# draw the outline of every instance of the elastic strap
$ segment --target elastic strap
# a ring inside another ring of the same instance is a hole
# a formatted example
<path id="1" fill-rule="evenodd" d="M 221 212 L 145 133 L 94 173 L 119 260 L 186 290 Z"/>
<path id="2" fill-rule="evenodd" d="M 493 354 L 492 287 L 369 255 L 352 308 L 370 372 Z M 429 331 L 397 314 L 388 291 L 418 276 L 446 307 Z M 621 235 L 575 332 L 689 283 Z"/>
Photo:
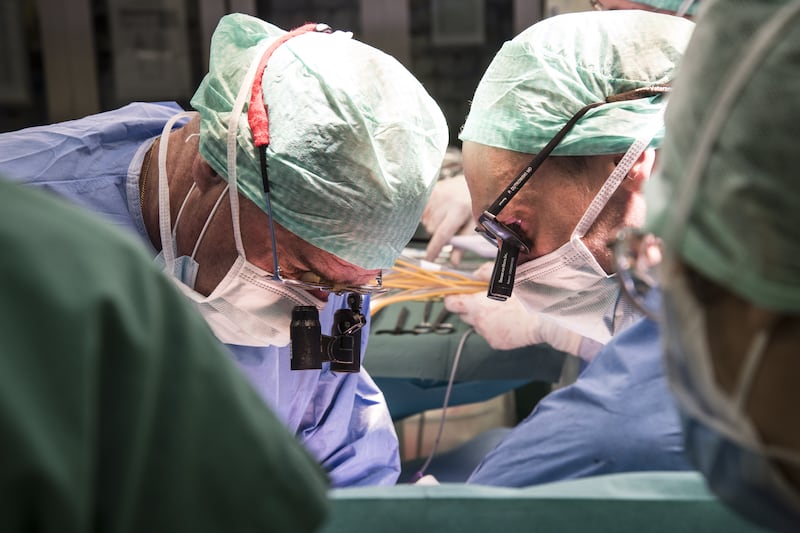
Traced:
<path id="1" fill-rule="evenodd" d="M 263 97 L 263 76 L 268 61 L 275 50 L 291 38 L 313 31 L 330 33 L 330 27 L 315 23 L 307 23 L 302 26 L 286 33 L 273 42 L 265 51 L 258 65 L 252 87 L 248 111 L 248 122 L 253 135 L 255 145 L 259 147 L 269 145 L 268 109 Z"/>

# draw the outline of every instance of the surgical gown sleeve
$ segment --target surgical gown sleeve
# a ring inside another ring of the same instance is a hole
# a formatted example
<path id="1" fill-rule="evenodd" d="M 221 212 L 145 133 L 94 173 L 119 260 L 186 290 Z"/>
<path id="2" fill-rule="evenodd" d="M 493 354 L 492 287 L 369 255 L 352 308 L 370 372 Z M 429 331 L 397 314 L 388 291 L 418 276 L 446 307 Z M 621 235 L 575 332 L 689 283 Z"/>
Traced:
<path id="1" fill-rule="evenodd" d="M 573 384 L 550 394 L 541 400 L 530 416 L 522 422 L 491 452 L 486 456 L 469 478 L 468 483 L 515 487 L 520 487 L 566 479 L 621 472 L 656 470 L 691 470 L 684 451 L 678 415 L 663 372 L 661 358 L 661 344 L 658 327 L 652 320 L 642 320 L 613 338 L 595 358 Z"/>
<path id="2" fill-rule="evenodd" d="M 0 521 L 3 531 L 76 532 L 157 532 L 310 531 L 318 529 L 327 511 L 325 474 L 263 403 L 229 359 L 204 322 L 166 278 L 160 275 L 137 243 L 112 228 L 42 193 L 0 181 L 0 400 Z"/>
<path id="3" fill-rule="evenodd" d="M 139 235 L 147 248 L 152 249 L 142 218 L 139 203 L 139 174 L 143 150 L 162 130 L 167 120 L 181 110 L 176 104 L 133 103 L 118 109 L 67 122 L 0 134 L 0 172 L 14 180 L 58 195 L 97 214 L 117 226 Z M 321 371 L 291 371 L 289 346 L 246 347 L 230 346 L 233 358 L 262 397 L 288 428 L 324 467 L 334 486 L 394 484 L 400 472 L 399 446 L 387 405 L 381 393 L 363 369 L 359 374 L 332 373 L 326 363 Z M 320 314 L 323 330 L 329 331 L 335 310 L 346 305 L 346 295 L 333 295 L 329 304 Z M 364 331 L 361 343 L 366 344 L 368 333 Z"/>
<path id="4" fill-rule="evenodd" d="M 400 472 L 399 443 L 385 398 L 362 365 L 360 373 L 341 373 L 331 371 L 329 363 L 323 363 L 321 370 L 292 371 L 290 367 L 290 347 L 260 347 L 229 346 L 238 365 L 267 403 L 319 462 L 330 477 L 333 486 L 338 487 L 395 484 Z M 331 294 L 327 306 L 319 313 L 322 331 L 330 331 L 335 310 L 346 306 L 346 295 Z M 362 331 L 362 359 L 367 356 L 366 347 L 370 326 L 369 322 Z"/>

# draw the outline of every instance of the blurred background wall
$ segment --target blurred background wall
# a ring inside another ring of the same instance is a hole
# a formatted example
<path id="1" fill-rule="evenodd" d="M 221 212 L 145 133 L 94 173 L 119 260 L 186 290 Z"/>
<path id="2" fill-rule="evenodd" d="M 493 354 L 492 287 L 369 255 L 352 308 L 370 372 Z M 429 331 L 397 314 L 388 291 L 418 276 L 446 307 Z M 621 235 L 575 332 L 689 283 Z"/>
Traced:
<path id="1" fill-rule="evenodd" d="M 469 101 L 481 75 L 502 43 L 541 18 L 563 12 L 589 9 L 588 0 L 0 0 L 0 132 L 71 119 L 122 106 L 132 101 L 175 100 L 188 109 L 191 95 L 207 70 L 209 40 L 219 18 L 227 13 L 240 12 L 254 15 L 288 30 L 309 21 L 323 22 L 335 29 L 352 31 L 355 37 L 398 58 L 422 83 L 441 106 L 450 126 L 451 144 L 457 145 L 458 131 L 468 111 Z"/>

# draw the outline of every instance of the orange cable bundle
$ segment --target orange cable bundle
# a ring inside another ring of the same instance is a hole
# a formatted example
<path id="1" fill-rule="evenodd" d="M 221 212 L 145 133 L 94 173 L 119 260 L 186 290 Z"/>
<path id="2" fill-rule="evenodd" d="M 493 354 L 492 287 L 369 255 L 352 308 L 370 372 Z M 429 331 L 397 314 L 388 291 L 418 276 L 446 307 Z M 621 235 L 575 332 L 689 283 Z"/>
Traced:
<path id="1" fill-rule="evenodd" d="M 395 303 L 406 301 L 422 301 L 438 299 L 450 294 L 472 293 L 486 291 L 488 286 L 488 282 L 476 280 L 469 275 L 458 271 L 442 269 L 438 270 L 425 268 L 416 261 L 402 257 L 397 260 L 392 270 L 383 275 L 383 287 L 390 291 L 372 298 L 370 305 L 370 314 L 373 315 L 385 306 Z"/>

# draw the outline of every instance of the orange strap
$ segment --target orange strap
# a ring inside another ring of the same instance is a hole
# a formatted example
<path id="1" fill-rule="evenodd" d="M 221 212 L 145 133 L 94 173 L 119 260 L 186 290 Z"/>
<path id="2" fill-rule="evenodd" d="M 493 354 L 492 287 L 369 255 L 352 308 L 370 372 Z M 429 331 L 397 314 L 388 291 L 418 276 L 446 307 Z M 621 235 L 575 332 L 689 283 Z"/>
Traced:
<path id="1" fill-rule="evenodd" d="M 251 92 L 251 96 L 248 111 L 248 121 L 257 147 L 266 146 L 270 144 L 269 129 L 268 108 L 265 103 L 263 95 L 263 76 L 268 61 L 274 51 L 285 42 L 294 37 L 312 31 L 331 32 L 327 26 L 314 23 L 306 23 L 304 25 L 282 35 L 265 51 L 257 69 Z"/>

